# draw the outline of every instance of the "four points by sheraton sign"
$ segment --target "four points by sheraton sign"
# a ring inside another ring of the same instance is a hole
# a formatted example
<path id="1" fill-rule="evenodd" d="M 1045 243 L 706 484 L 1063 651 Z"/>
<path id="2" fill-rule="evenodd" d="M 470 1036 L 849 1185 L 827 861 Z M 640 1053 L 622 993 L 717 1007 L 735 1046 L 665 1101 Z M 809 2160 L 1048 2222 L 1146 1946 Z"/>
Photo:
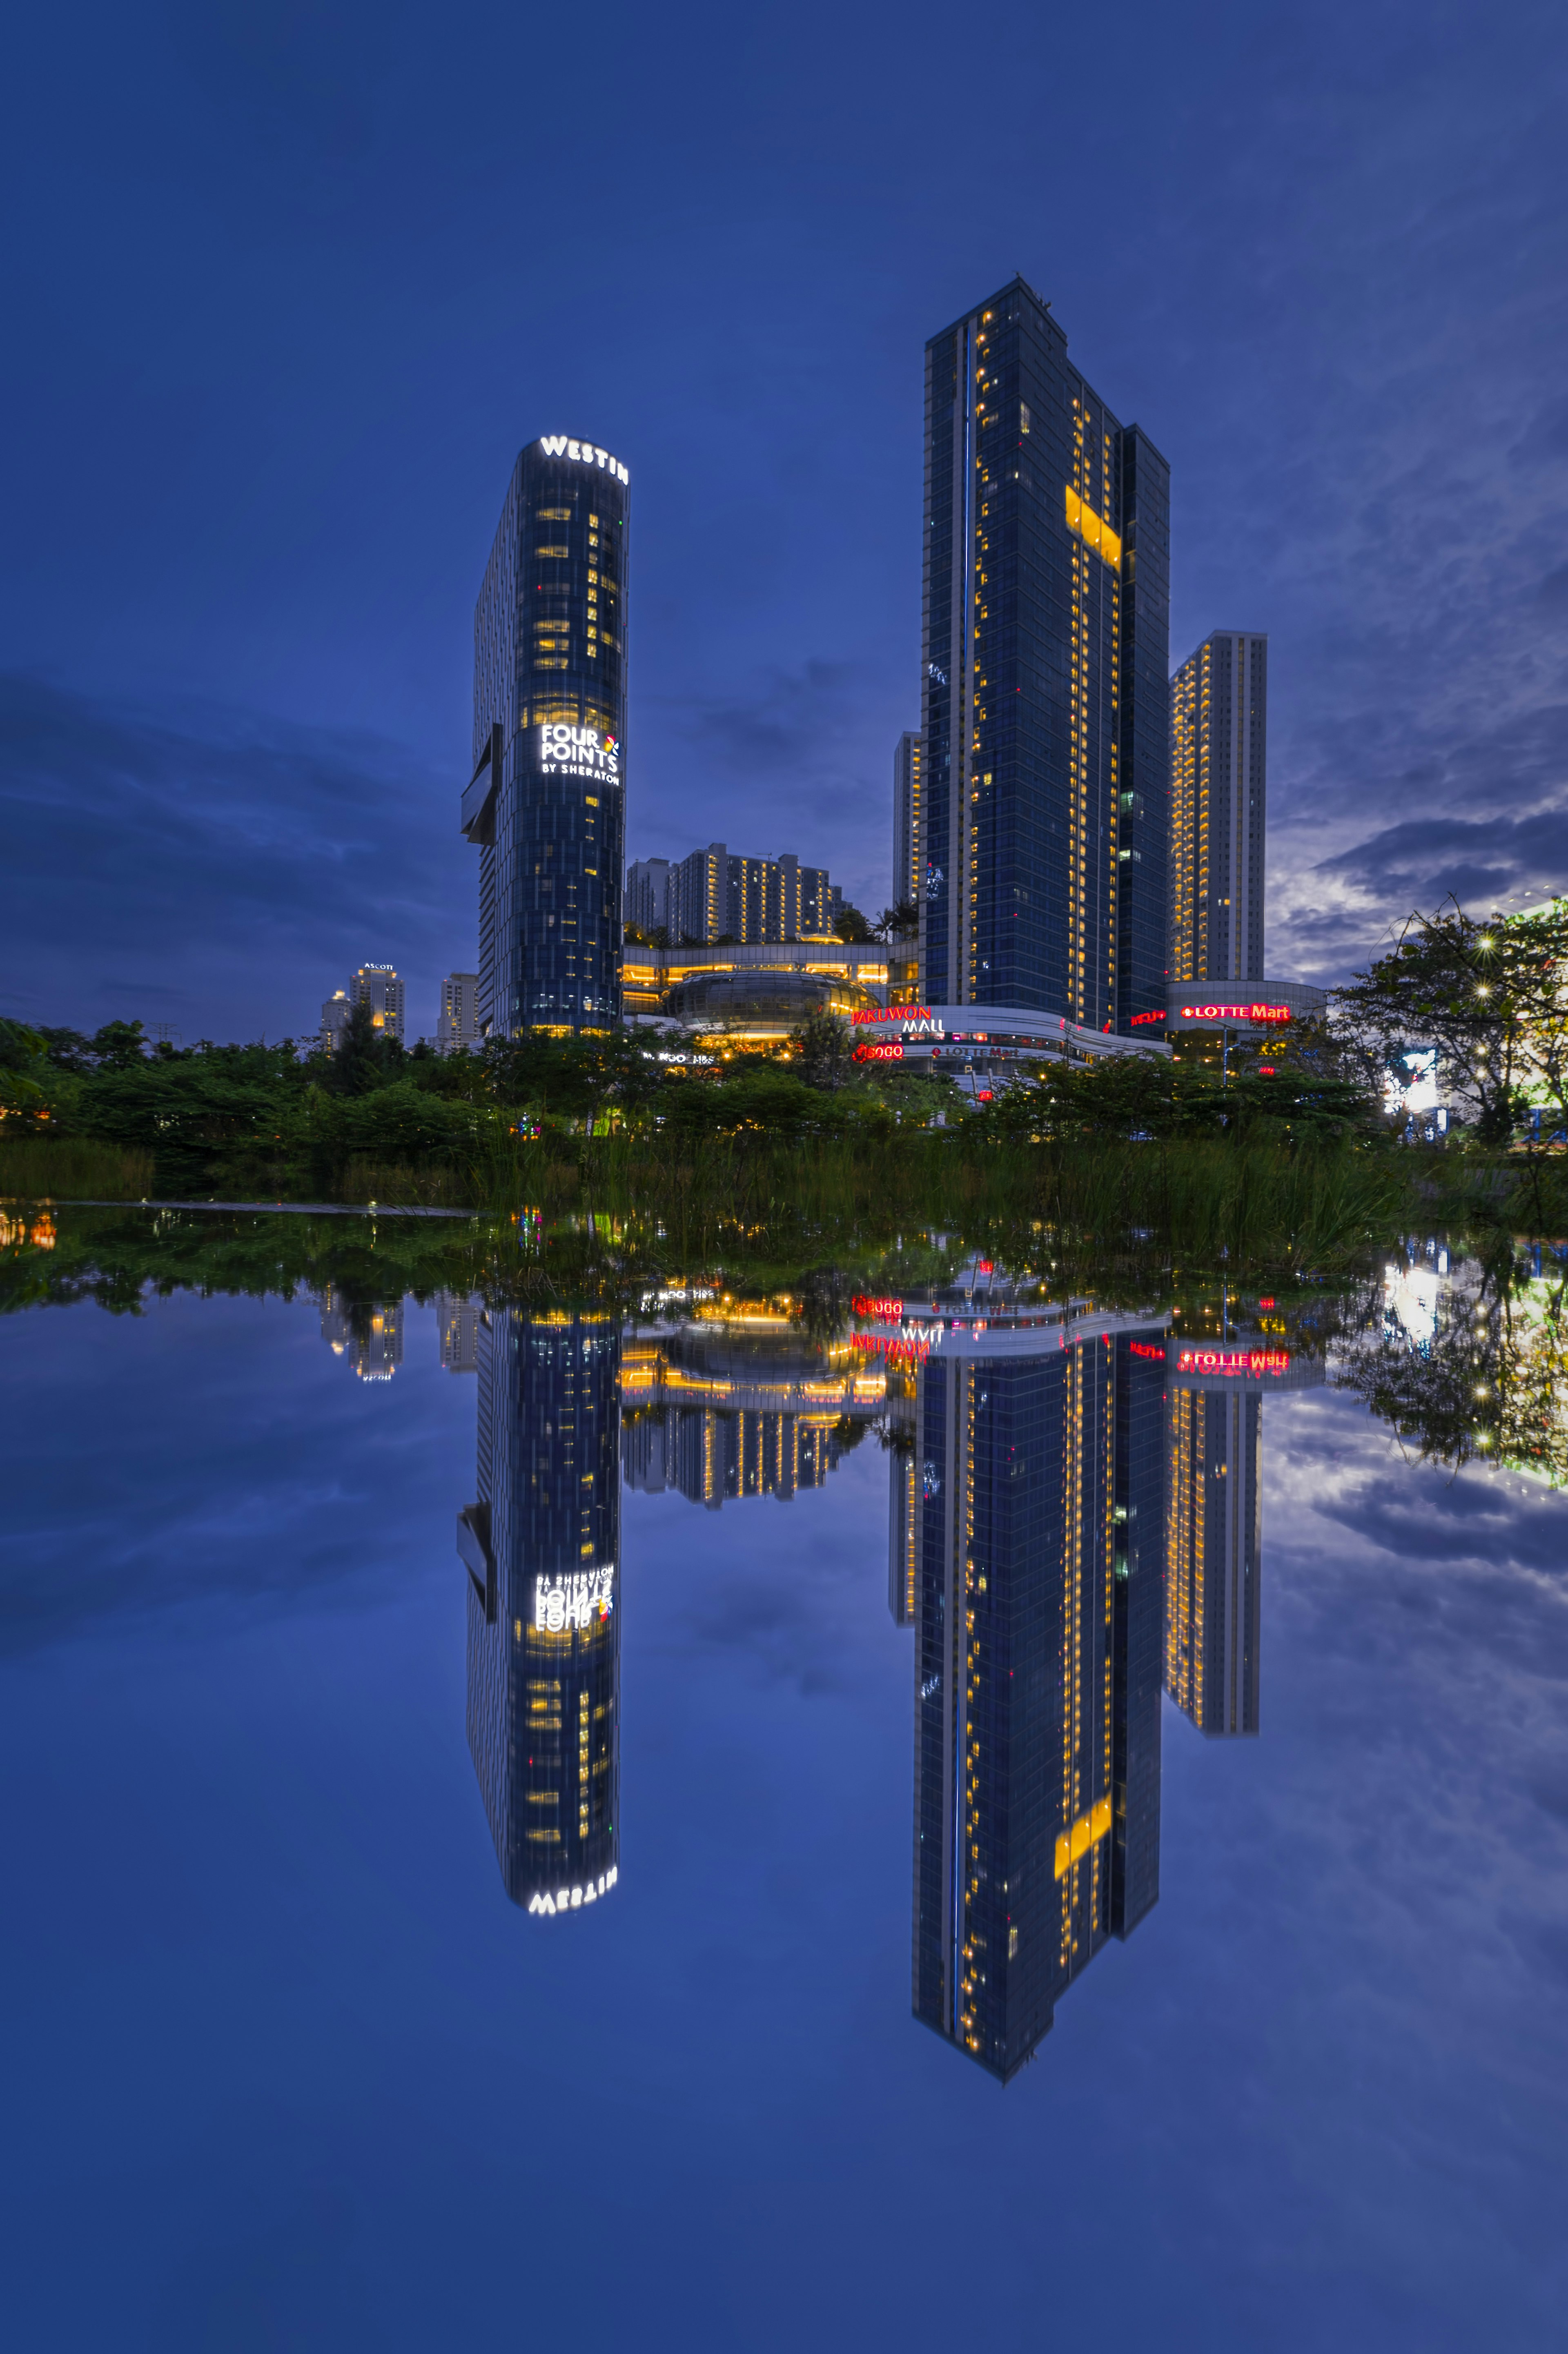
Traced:
<path id="1" fill-rule="evenodd" d="M 615 736 L 589 727 L 561 722 L 542 722 L 537 730 L 540 769 L 544 775 L 568 775 L 607 781 L 620 780 L 620 743 Z"/>

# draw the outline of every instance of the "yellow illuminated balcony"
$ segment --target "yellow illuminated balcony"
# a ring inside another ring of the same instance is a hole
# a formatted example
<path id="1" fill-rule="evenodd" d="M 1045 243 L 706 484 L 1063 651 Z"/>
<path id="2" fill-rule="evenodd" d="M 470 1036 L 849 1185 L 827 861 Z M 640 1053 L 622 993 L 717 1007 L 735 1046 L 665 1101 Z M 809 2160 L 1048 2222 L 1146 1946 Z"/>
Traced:
<path id="1" fill-rule="evenodd" d="M 1119 536 L 1068 484 L 1065 492 L 1065 514 L 1068 527 L 1096 551 L 1112 570 L 1119 572 L 1123 546 Z"/>

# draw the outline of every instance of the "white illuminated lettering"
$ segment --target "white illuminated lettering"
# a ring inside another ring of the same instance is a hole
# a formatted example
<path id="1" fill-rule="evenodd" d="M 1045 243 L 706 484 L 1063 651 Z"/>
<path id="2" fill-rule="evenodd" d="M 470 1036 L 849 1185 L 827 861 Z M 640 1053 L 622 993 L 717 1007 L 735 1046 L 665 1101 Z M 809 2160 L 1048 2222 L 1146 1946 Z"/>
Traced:
<path id="1" fill-rule="evenodd" d="M 534 1630 L 551 1634 L 585 1633 L 609 1618 L 614 1609 L 613 1565 L 567 1574 L 553 1579 L 536 1576 L 533 1621 Z"/>
<path id="2" fill-rule="evenodd" d="M 629 470 L 611 453 L 598 445 L 560 436 L 541 436 L 538 446 L 547 457 L 563 457 L 606 471 L 623 484 L 630 484 Z"/>

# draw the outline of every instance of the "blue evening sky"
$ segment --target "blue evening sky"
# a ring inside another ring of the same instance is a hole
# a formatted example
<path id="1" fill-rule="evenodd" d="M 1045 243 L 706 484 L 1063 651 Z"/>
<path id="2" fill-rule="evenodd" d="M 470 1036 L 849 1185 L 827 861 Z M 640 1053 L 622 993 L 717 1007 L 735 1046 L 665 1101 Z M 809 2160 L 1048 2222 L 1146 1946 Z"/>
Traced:
<path id="1" fill-rule="evenodd" d="M 1120 417 L 1143 424 L 1173 464 L 1173 661 L 1215 625 L 1272 632 L 1270 969 L 1340 975 L 1415 901 L 1526 897 L 1567 885 L 1568 325 L 1563 321 L 1565 20 L 1543 0 L 1449 5 L 949 10 L 933 5 L 566 10 L 190 0 L 132 8 L 87 4 L 14 18 L 0 80 L 3 468 L 0 513 L 0 1006 L 43 1022 L 168 1021 L 188 1038 L 305 1032 L 355 962 L 394 960 L 408 978 L 410 1032 L 431 1027 L 438 976 L 473 961 L 475 874 L 454 822 L 469 743 L 472 604 L 513 459 L 541 430 L 590 434 L 630 466 L 633 501 L 629 854 L 678 854 L 702 840 L 820 861 L 873 911 L 888 897 L 891 746 L 918 716 L 921 366 L 924 339 L 1017 270 L 1053 301 L 1076 360 Z"/>

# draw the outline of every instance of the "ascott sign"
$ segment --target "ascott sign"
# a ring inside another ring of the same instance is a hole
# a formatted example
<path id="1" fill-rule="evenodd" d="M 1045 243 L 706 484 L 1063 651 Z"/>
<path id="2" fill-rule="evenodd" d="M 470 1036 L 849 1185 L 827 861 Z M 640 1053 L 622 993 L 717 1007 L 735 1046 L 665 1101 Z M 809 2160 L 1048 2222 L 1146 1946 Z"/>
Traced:
<path id="1" fill-rule="evenodd" d="M 620 774 L 620 739 L 589 727 L 560 722 L 546 722 L 538 727 L 538 750 L 541 771 L 546 775 L 568 775 L 598 780 L 618 781 Z"/>
<path id="2" fill-rule="evenodd" d="M 624 485 L 629 483 L 629 472 L 616 458 L 599 446 L 561 436 L 541 437 L 540 446 L 547 456 L 565 457 L 571 461 L 605 470 Z"/>

